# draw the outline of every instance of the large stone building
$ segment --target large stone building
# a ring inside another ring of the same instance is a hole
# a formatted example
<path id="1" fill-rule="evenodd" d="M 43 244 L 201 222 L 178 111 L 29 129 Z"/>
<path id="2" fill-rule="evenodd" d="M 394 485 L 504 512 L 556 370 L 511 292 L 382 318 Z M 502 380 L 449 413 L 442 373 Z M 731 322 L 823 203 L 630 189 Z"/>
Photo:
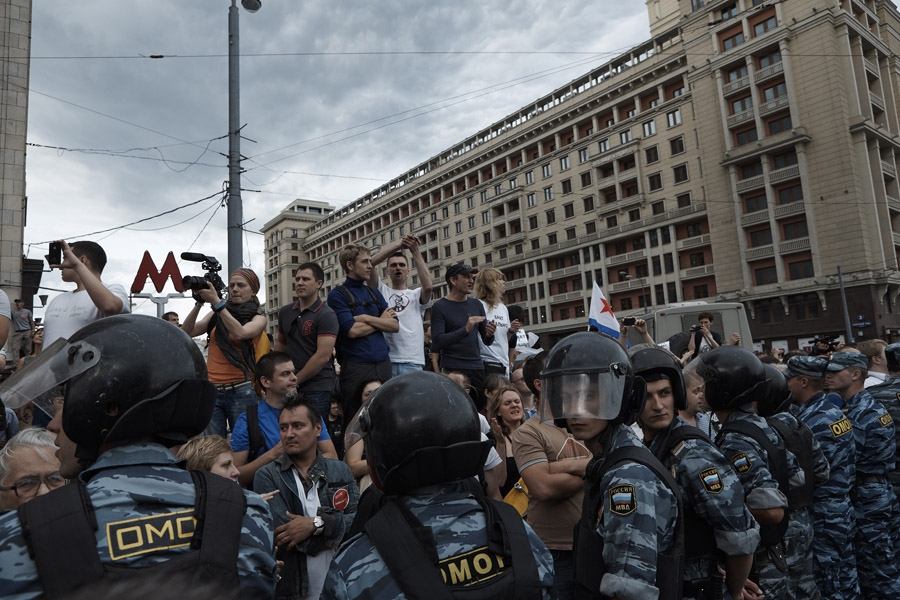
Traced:
<path id="1" fill-rule="evenodd" d="M 882 0 L 648 0 L 651 39 L 440 153 L 311 226 L 301 248 L 326 268 L 328 289 L 344 279 L 335 257 L 344 243 L 361 242 L 374 250 L 412 230 L 419 236 L 440 297 L 445 267 L 459 261 L 503 269 L 508 281 L 506 302 L 526 307 L 530 329 L 552 339 L 585 327 L 592 282 L 599 281 L 618 316 L 641 312 L 646 307 L 691 300 L 740 301 L 746 306 L 755 340 L 796 342 L 820 334 L 846 331 L 837 270 L 842 271 L 853 336 L 895 338 L 900 330 L 898 252 L 900 245 L 900 189 L 896 173 L 900 147 L 897 96 L 900 92 L 900 15 L 893 3 Z M 276 305 L 289 300 L 280 280 L 269 296 Z M 267 283 L 277 267 L 269 256 Z"/>

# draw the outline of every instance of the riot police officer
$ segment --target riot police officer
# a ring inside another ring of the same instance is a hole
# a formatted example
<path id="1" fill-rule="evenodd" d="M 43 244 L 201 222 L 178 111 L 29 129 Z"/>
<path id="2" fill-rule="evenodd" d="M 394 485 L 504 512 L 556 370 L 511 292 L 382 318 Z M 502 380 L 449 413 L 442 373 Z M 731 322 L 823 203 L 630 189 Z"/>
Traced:
<path id="1" fill-rule="evenodd" d="M 723 598 L 723 579 L 719 569 L 720 562 L 725 566 L 725 587 L 733 598 L 741 598 L 743 586 L 750 572 L 754 553 L 759 542 L 759 527 L 744 504 L 744 491 L 730 464 L 704 433 L 680 419 L 677 412 L 686 406 L 686 396 L 680 363 L 672 354 L 656 346 L 640 345 L 629 351 L 635 373 L 646 382 L 647 395 L 638 417 L 645 443 L 664 466 L 672 472 L 680 487 L 685 513 L 685 529 L 691 533 L 686 539 L 685 558 L 684 598 Z"/>
<path id="2" fill-rule="evenodd" d="M 511 506 L 485 497 L 476 478 L 484 463 L 491 442 L 481 442 L 479 419 L 472 401 L 462 389 L 445 376 L 426 372 L 413 372 L 391 379 L 374 393 L 346 431 L 350 444 L 361 434 L 374 485 L 384 494 L 380 509 L 366 520 L 363 531 L 344 543 L 329 569 L 321 597 L 328 600 L 365 597 L 375 600 L 387 600 L 401 597 L 442 599 L 553 598 L 553 563 L 549 551 Z"/>
<path id="3" fill-rule="evenodd" d="M 595 456 L 586 468 L 584 504 L 574 543 L 576 598 L 614 597 L 623 600 L 636 600 L 651 597 L 667 600 L 681 598 L 683 547 L 683 531 L 677 486 L 671 476 L 624 422 L 643 401 L 645 382 L 635 376 L 627 355 L 617 342 L 601 334 L 584 332 L 571 335 L 556 344 L 547 357 L 541 376 L 542 393 L 540 419 L 566 425 L 575 438 L 583 441 Z"/>
<path id="4" fill-rule="evenodd" d="M 48 429 L 56 434 L 61 475 L 74 481 L 23 505 L 19 511 L 0 514 L 0 590 L 18 598 L 66 596 L 77 589 L 101 598 L 115 581 L 133 580 L 135 586 L 166 580 L 171 595 L 186 596 L 214 591 L 221 598 L 270 598 L 274 593 L 275 566 L 271 516 L 264 500 L 220 476 L 185 471 L 167 447 L 176 445 L 201 432 L 210 418 L 215 395 L 201 352 L 184 332 L 159 319 L 143 315 L 118 315 L 91 323 L 66 340 L 60 338 L 20 373 L 0 386 L 0 399 L 14 408 L 31 401 L 53 417 Z"/>
<path id="5" fill-rule="evenodd" d="M 705 398 L 722 425 L 715 442 L 737 474 L 744 488 L 746 503 L 751 513 L 760 525 L 761 540 L 754 557 L 750 579 L 759 586 L 767 599 L 791 599 L 786 580 L 787 566 L 784 548 L 784 537 L 790 517 L 787 495 L 791 487 L 802 485 L 805 480 L 794 455 L 787 451 L 780 438 L 764 419 L 755 413 L 753 403 L 765 399 L 770 389 L 763 365 L 753 353 L 737 346 L 725 346 L 706 353 L 688 367 L 705 382 Z"/>

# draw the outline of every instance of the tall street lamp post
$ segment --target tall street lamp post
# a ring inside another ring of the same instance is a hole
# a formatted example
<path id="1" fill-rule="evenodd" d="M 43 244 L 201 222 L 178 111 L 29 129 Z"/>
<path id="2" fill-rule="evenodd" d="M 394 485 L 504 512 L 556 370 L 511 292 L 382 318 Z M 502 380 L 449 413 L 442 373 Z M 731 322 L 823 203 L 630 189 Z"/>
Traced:
<path id="1" fill-rule="evenodd" d="M 243 223 L 241 189 L 240 118 L 240 57 L 239 34 L 239 18 L 236 0 L 231 0 L 228 24 L 229 50 L 229 78 L 228 82 L 229 102 L 229 176 L 227 210 L 228 272 L 232 273 L 242 267 L 242 235 Z M 261 5 L 261 0 L 240 0 L 244 9 L 251 13 L 258 11 Z"/>

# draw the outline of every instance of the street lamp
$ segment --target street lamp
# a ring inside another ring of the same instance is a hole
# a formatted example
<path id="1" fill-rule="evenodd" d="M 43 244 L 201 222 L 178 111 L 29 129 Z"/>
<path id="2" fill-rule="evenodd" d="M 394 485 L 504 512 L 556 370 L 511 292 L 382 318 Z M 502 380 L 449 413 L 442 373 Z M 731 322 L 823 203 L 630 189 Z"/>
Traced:
<path id="1" fill-rule="evenodd" d="M 229 176 L 227 210 L 228 272 L 232 273 L 242 267 L 242 233 L 243 223 L 241 189 L 240 118 L 240 76 L 239 19 L 236 0 L 231 0 L 228 24 L 229 58 L 229 78 L 228 82 L 229 102 L 229 154 L 228 158 Z M 251 13 L 258 11 L 261 6 L 261 0 L 240 0 L 244 9 Z"/>

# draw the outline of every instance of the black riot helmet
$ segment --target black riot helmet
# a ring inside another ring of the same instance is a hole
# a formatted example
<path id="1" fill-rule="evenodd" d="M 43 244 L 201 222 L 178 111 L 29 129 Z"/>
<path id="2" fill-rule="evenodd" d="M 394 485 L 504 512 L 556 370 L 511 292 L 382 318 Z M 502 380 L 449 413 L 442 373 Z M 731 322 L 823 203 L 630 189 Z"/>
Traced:
<path id="1" fill-rule="evenodd" d="M 685 388 L 683 379 L 681 363 L 669 352 L 655 345 L 642 345 L 632 349 L 629 353 L 635 375 L 639 376 L 646 382 L 652 382 L 661 379 L 666 379 L 670 381 L 674 398 L 676 410 L 685 410 L 687 405 Z"/>
<path id="2" fill-rule="evenodd" d="M 348 428 L 347 437 L 362 436 L 373 482 L 387 495 L 402 494 L 424 486 L 474 477 L 482 470 L 492 444 L 482 441 L 480 423 L 474 404 L 464 390 L 446 376 L 423 371 L 404 374 L 389 380 L 373 393 Z"/>
<path id="3" fill-rule="evenodd" d="M 757 401 L 757 413 L 761 416 L 768 417 L 780 412 L 786 411 L 790 404 L 792 395 L 783 372 L 771 364 L 763 364 L 764 371 L 769 384 L 769 391 L 765 396 Z"/>
<path id="4" fill-rule="evenodd" d="M 8 406 L 17 407 L 31 402 L 52 416 L 63 403 L 62 427 L 67 437 L 77 445 L 76 456 L 85 461 L 94 461 L 102 444 L 152 437 L 174 444 L 185 442 L 188 438 L 201 432 L 210 420 L 215 400 L 215 387 L 208 382 L 205 362 L 197 345 L 180 329 L 161 319 L 143 315 L 124 314 L 100 319 L 79 330 L 68 339 L 57 340 L 18 374 L 0 386 L 0 397 Z"/>
<path id="5" fill-rule="evenodd" d="M 541 392 L 540 417 L 543 422 L 572 418 L 589 418 L 621 423 L 643 403 L 645 387 L 641 378 L 636 378 L 627 354 L 617 341 L 600 333 L 582 332 L 568 336 L 556 344 L 548 353 L 541 375 Z"/>
<path id="6" fill-rule="evenodd" d="M 685 368 L 685 372 L 692 372 L 705 383 L 704 398 L 713 410 L 730 409 L 761 400 L 767 395 L 769 386 L 763 364 L 752 352 L 737 346 L 725 345 L 705 353 L 693 361 Z"/>

